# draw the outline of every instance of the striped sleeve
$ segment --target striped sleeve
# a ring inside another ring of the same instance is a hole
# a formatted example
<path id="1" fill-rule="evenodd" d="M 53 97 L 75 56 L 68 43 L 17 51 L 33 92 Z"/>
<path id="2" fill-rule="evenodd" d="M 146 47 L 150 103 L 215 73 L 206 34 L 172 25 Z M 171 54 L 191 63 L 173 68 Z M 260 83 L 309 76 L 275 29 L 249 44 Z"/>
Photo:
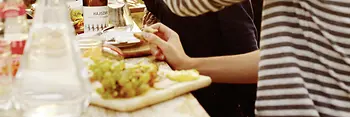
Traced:
<path id="1" fill-rule="evenodd" d="M 188 16 L 196 16 L 209 12 L 215 12 L 220 10 L 226 6 L 229 6 L 235 3 L 238 3 L 243 1 L 245 0 L 164 0 L 164 1 L 172 12 L 175 14 L 183 17 Z"/>
<path id="2" fill-rule="evenodd" d="M 350 16 L 350 0 L 265 0 L 264 5 L 262 26 L 261 37 L 258 90 L 255 106 L 256 110 L 256 117 L 350 117 Z"/>

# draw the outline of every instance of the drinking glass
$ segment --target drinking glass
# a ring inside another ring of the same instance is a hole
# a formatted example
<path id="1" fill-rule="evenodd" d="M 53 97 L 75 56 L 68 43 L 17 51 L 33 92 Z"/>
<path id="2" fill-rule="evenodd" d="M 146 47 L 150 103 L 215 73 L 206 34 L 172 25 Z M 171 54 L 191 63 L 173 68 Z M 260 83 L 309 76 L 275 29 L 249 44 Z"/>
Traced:
<path id="1" fill-rule="evenodd" d="M 113 25 L 117 31 L 126 31 L 128 32 L 132 30 L 134 25 L 134 23 L 132 19 L 130 11 L 126 0 L 109 0 L 108 4 L 109 12 L 109 19 L 110 25 Z"/>
<path id="2" fill-rule="evenodd" d="M 2 40 L 0 40 L 0 116 L 3 117 L 5 112 L 11 108 L 12 88 L 13 87 L 12 80 L 12 76 L 11 62 L 12 64 L 11 55 L 10 42 Z"/>
<path id="3" fill-rule="evenodd" d="M 78 38 L 78 44 L 80 49 L 82 53 L 82 57 L 85 58 L 92 57 L 90 56 L 95 56 L 97 57 L 102 56 L 102 48 L 104 40 L 104 38 L 100 36 L 91 36 L 84 34 L 80 34 Z"/>

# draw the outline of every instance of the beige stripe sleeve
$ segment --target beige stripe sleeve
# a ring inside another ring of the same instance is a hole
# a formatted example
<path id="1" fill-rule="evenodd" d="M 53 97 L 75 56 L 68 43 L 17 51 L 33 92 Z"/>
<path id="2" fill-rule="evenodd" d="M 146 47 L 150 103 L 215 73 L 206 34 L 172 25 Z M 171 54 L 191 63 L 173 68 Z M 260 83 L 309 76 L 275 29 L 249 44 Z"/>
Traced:
<path id="1" fill-rule="evenodd" d="M 190 16 L 196 16 L 204 14 L 208 12 L 214 12 L 218 11 L 227 6 L 229 6 L 235 3 L 238 3 L 243 1 L 245 0 L 163 0 L 167 5 L 171 11 L 175 14 L 183 17 Z"/>

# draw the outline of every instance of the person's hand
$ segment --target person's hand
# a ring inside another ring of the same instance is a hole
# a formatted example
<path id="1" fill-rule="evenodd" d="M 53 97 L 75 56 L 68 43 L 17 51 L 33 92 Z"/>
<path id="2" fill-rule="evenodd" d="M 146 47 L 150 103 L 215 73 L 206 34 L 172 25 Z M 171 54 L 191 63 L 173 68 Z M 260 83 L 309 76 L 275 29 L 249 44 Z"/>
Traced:
<path id="1" fill-rule="evenodd" d="M 154 46 L 151 46 L 152 52 L 152 53 L 157 59 L 162 60 L 166 60 L 170 66 L 174 68 L 175 69 L 187 69 L 188 66 L 190 62 L 190 57 L 188 57 L 185 53 L 180 40 L 178 34 L 166 26 L 160 23 L 156 23 L 158 24 L 151 25 L 149 28 L 157 29 L 159 31 L 155 34 L 143 32 L 143 37 Z"/>

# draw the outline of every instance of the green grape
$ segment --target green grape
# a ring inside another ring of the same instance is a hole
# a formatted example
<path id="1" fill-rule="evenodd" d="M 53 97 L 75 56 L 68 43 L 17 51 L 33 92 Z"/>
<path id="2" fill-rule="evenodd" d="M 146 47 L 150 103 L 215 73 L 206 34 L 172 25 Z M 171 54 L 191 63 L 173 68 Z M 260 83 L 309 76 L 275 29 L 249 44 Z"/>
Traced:
<path id="1" fill-rule="evenodd" d="M 93 70 L 93 75 L 97 80 L 101 80 L 103 75 L 103 73 L 101 69 L 97 68 Z"/>
<path id="2" fill-rule="evenodd" d="M 127 68 L 132 71 L 133 71 L 141 67 L 139 66 L 141 65 L 136 64 L 138 65 L 131 66 L 133 67 Z"/>
<path id="3" fill-rule="evenodd" d="M 99 59 L 94 57 L 90 57 L 91 60 L 96 64 L 97 64 L 101 61 Z"/>
<path id="4" fill-rule="evenodd" d="M 135 68 L 131 71 L 134 71 L 132 72 L 138 74 L 142 73 L 142 70 L 139 68 Z"/>
<path id="5" fill-rule="evenodd" d="M 156 72 L 158 69 L 156 65 L 154 64 L 150 64 L 148 65 L 149 67 L 148 72 Z"/>
<path id="6" fill-rule="evenodd" d="M 128 82 L 130 83 L 126 83 L 123 88 L 128 91 L 133 89 L 132 84 L 133 83 Z"/>
<path id="7" fill-rule="evenodd" d="M 141 93 L 139 94 L 142 94 L 146 92 L 150 89 L 150 86 L 147 84 L 141 84 L 139 88 L 138 87 L 138 91 Z"/>
<path id="8" fill-rule="evenodd" d="M 122 60 L 118 62 L 120 63 L 122 69 L 125 69 L 125 61 Z"/>
<path id="9" fill-rule="evenodd" d="M 125 62 L 124 61 L 120 61 L 116 64 L 120 70 L 124 70 L 125 68 Z"/>
<path id="10" fill-rule="evenodd" d="M 114 91 L 112 95 L 115 97 L 118 97 L 118 93 L 119 94 L 116 90 L 115 93 Z"/>
<path id="11" fill-rule="evenodd" d="M 133 71 L 133 75 L 132 78 L 137 78 L 141 76 L 142 75 L 142 71 L 139 69 L 137 69 Z"/>
<path id="12" fill-rule="evenodd" d="M 151 77 L 150 73 L 145 73 L 141 75 L 140 79 L 139 79 L 141 83 L 148 83 L 150 81 Z"/>
<path id="13" fill-rule="evenodd" d="M 132 86 L 136 88 L 137 87 L 138 87 L 140 83 L 136 78 L 132 78 L 134 79 L 131 79 Z"/>
<path id="14" fill-rule="evenodd" d="M 125 75 L 125 77 L 129 80 L 131 80 L 134 76 L 133 72 L 131 71 L 133 70 L 126 70 L 122 73 L 124 73 L 123 76 Z"/>
<path id="15" fill-rule="evenodd" d="M 112 75 L 112 76 L 117 82 L 120 78 L 121 80 L 121 73 L 119 72 L 113 72 Z"/>
<path id="16" fill-rule="evenodd" d="M 132 97 L 136 96 L 136 91 L 132 90 L 131 90 L 127 92 L 127 97 Z"/>
<path id="17" fill-rule="evenodd" d="M 142 94 L 146 92 L 151 88 L 149 84 L 148 84 L 151 79 L 152 75 L 157 72 L 157 66 L 154 64 L 138 64 L 129 68 L 125 68 L 125 63 L 123 60 L 119 61 L 116 60 L 111 58 L 107 58 L 105 59 L 101 58 L 99 59 L 98 60 L 98 64 L 93 65 L 89 66 L 89 70 L 90 68 L 94 73 L 94 77 L 96 77 L 100 81 L 104 88 L 100 88 L 95 90 L 105 99 L 109 99 L 119 97 L 134 97 L 134 96 Z"/>
<path id="18" fill-rule="evenodd" d="M 128 78 L 129 78 L 130 82 L 131 82 L 132 78 L 133 79 L 139 78 L 137 76 L 137 74 L 130 74 Z"/>
<path id="19" fill-rule="evenodd" d="M 98 94 L 103 94 L 104 92 L 104 88 L 103 87 L 101 88 L 97 88 L 96 91 Z"/>
<path id="20" fill-rule="evenodd" d="M 105 92 L 112 94 L 113 91 L 114 93 L 114 89 L 110 88 L 107 88 L 106 90 L 105 88 Z"/>
<path id="21" fill-rule="evenodd" d="M 135 77 L 131 79 L 131 82 L 136 82 L 137 80 Z"/>
<path id="22" fill-rule="evenodd" d="M 100 66 L 101 68 L 104 72 L 109 71 L 110 65 L 108 62 L 103 62 Z"/>
<path id="23" fill-rule="evenodd" d="M 124 86 L 130 81 L 126 78 L 125 77 L 121 77 L 118 81 L 119 85 Z"/>
<path id="24" fill-rule="evenodd" d="M 105 78 L 101 81 L 101 83 L 103 86 L 104 87 L 107 89 L 115 89 L 116 87 L 116 83 L 113 79 Z"/>
<path id="25" fill-rule="evenodd" d="M 124 68 L 124 67 L 123 63 L 119 62 L 116 62 L 111 65 L 111 70 L 115 72 L 118 72 L 123 70 Z"/>
<path id="26" fill-rule="evenodd" d="M 108 71 L 106 72 L 105 72 L 103 77 L 106 78 L 108 78 L 113 79 L 112 74 L 112 73 Z"/>
<path id="27" fill-rule="evenodd" d="M 150 66 L 148 65 L 143 65 L 140 67 L 140 71 L 141 70 L 144 72 L 148 71 L 150 68 Z"/>
<path id="28" fill-rule="evenodd" d="M 95 64 L 94 64 L 89 66 L 89 70 L 93 70 L 99 67 Z"/>
<path id="29" fill-rule="evenodd" d="M 107 60 L 106 58 L 104 62 L 109 65 L 112 65 L 114 61 L 107 58 Z"/>
<path id="30" fill-rule="evenodd" d="M 114 97 L 109 93 L 104 93 L 100 96 L 104 99 L 112 99 Z"/>

